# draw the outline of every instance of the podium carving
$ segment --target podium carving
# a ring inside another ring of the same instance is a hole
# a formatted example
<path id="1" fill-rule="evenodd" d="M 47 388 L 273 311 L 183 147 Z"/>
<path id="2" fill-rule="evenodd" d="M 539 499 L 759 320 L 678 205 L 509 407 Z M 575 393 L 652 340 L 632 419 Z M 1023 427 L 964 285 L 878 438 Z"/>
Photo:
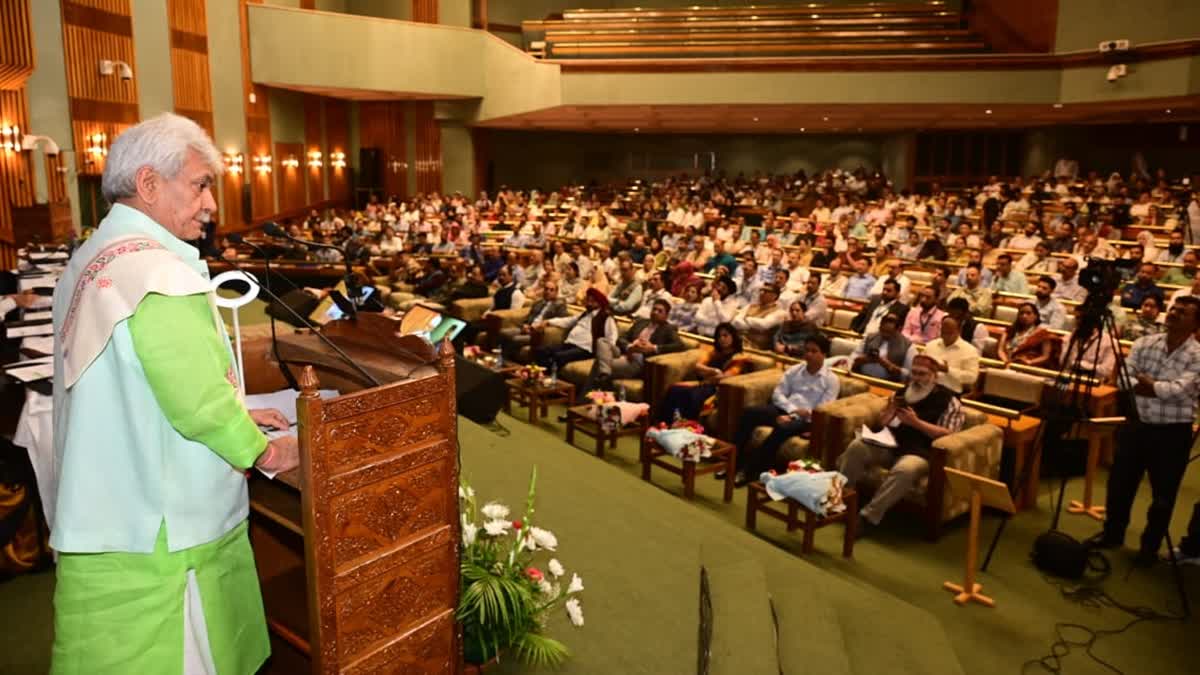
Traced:
<path id="1" fill-rule="evenodd" d="M 437 351 L 416 336 L 395 337 L 395 322 L 382 317 L 364 315 L 325 328 L 331 338 L 384 385 L 365 389 L 352 369 L 336 361 L 309 335 L 281 337 L 278 351 L 282 361 L 300 366 L 298 409 L 301 469 L 269 481 L 259 475 L 251 480 L 251 532 L 275 654 L 270 672 L 294 672 L 308 661 L 312 673 L 454 673 L 460 663 L 460 641 L 454 615 L 458 600 L 460 535 L 457 505 L 458 471 L 453 350 L 446 343 Z M 349 393 L 323 401 L 317 393 L 322 384 Z"/>

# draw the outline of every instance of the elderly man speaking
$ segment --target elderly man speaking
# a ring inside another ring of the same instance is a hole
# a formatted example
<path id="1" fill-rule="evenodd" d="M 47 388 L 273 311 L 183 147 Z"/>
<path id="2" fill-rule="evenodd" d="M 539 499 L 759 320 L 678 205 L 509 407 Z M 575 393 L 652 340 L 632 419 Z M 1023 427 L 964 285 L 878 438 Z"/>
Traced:
<path id="1" fill-rule="evenodd" d="M 248 501 L 245 471 L 254 465 L 268 472 L 295 468 L 298 454 L 295 436 L 268 442 L 258 425 L 287 427 L 286 417 L 274 410 L 247 411 L 240 399 L 228 336 L 213 301 L 206 265 L 187 240 L 197 239 L 216 207 L 212 187 L 221 167 L 220 155 L 201 127 L 183 117 L 165 113 L 128 129 L 113 142 L 102 177 L 102 194 L 113 206 L 92 237 L 74 254 L 55 292 L 54 444 L 59 468 L 59 487 L 51 543 L 60 554 L 55 595 L 54 673 L 255 673 L 270 653 L 263 608 L 247 532 Z"/>

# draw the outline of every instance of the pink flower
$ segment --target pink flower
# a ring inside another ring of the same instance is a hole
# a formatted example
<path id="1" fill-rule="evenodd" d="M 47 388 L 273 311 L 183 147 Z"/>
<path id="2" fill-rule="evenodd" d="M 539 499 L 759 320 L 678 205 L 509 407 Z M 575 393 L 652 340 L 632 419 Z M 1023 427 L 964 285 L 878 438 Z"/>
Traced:
<path id="1" fill-rule="evenodd" d="M 97 283 L 98 287 L 103 288 L 110 288 L 113 284 L 112 279 L 105 277 L 99 279 Z"/>
<path id="2" fill-rule="evenodd" d="M 542 572 L 536 568 L 532 567 L 528 567 L 526 571 L 527 576 L 536 583 L 540 583 L 545 578 Z"/>

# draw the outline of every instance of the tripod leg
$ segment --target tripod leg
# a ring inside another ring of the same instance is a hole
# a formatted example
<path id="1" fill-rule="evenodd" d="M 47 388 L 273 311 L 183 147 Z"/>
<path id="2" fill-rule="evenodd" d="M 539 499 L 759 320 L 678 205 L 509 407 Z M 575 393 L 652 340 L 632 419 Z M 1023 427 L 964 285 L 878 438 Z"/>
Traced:
<path id="1" fill-rule="evenodd" d="M 1169 531 L 1165 533 L 1166 542 L 1175 581 L 1183 610 L 1183 616 L 1185 620 L 1191 618 L 1190 604 L 1186 589 L 1175 550 L 1176 550 Z"/>

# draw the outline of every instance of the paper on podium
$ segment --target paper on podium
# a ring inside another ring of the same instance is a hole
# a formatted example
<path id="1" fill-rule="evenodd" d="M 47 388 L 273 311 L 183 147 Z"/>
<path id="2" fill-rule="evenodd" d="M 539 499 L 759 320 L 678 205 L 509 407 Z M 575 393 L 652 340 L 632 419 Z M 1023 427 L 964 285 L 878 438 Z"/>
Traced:
<path id="1" fill-rule="evenodd" d="M 53 335 L 46 336 L 26 337 L 22 339 L 21 348 L 43 354 L 54 354 L 54 339 Z"/>
<path id="2" fill-rule="evenodd" d="M 1012 514 L 1016 511 L 1009 488 L 1005 483 L 950 467 L 945 467 L 945 473 L 946 479 L 952 493 L 961 498 L 969 498 L 973 490 L 978 490 L 981 495 L 983 505 Z"/>
<path id="3" fill-rule="evenodd" d="M 889 428 L 885 427 L 878 432 L 872 431 L 865 423 L 861 428 L 860 433 L 860 437 L 864 442 L 887 448 L 897 448 L 898 446 L 896 439 Z"/>
<path id="4" fill-rule="evenodd" d="M 52 323 L 47 323 L 19 326 L 8 326 L 7 333 L 8 338 L 46 336 L 53 335 L 54 329 Z"/>
<path id="5" fill-rule="evenodd" d="M 247 395 L 244 402 L 247 409 L 278 409 L 293 426 L 297 423 L 297 400 L 299 396 L 299 391 L 292 389 L 286 389 L 271 393 Z M 339 395 L 338 391 L 330 389 L 323 389 L 318 392 L 322 399 L 332 398 Z"/>

